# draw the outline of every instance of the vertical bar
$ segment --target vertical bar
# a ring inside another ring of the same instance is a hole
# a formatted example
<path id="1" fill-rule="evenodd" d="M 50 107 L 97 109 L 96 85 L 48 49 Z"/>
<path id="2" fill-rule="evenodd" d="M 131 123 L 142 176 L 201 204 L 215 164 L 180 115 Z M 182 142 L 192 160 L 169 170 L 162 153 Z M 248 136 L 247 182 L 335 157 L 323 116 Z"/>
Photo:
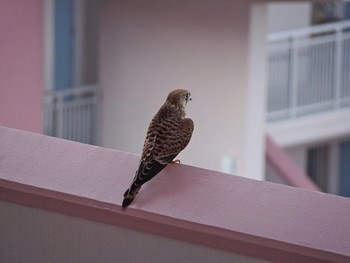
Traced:
<path id="1" fill-rule="evenodd" d="M 313 50 L 313 58 L 314 74 L 315 84 L 312 88 L 312 91 L 316 93 L 317 93 L 317 91 L 322 89 L 322 69 L 320 65 L 322 64 L 322 44 L 315 41 L 315 39 L 313 39 L 313 43 L 311 47 Z M 312 102 L 316 101 L 315 97 L 312 101 L 311 99 Z"/>
<path id="2" fill-rule="evenodd" d="M 335 41 L 335 47 L 336 51 L 335 60 L 335 69 L 334 88 L 335 86 L 334 93 L 334 108 L 336 109 L 340 107 L 341 87 L 342 68 L 343 44 L 343 33 L 342 29 L 339 25 L 336 30 Z"/>
<path id="3" fill-rule="evenodd" d="M 97 145 L 99 142 L 98 136 L 99 136 L 98 132 L 99 122 L 98 124 L 99 108 L 99 102 L 101 94 L 100 91 L 97 86 L 94 86 L 93 101 L 92 117 L 90 125 L 91 129 L 92 137 L 91 143 Z"/>
<path id="4" fill-rule="evenodd" d="M 70 140 L 74 140 L 73 134 L 72 131 L 72 126 L 74 125 L 73 118 L 73 105 L 71 101 L 68 109 L 68 117 L 67 115 L 68 123 L 68 128 L 67 126 L 68 132 L 68 139 Z"/>
<path id="5" fill-rule="evenodd" d="M 266 88 L 267 88 L 266 92 L 267 96 L 266 97 L 267 101 L 266 106 L 267 116 L 266 120 L 269 121 L 270 114 L 271 110 L 271 99 L 270 92 L 272 84 L 273 83 L 272 80 L 271 75 L 272 77 L 272 64 L 271 47 L 268 43 L 267 48 L 267 83 Z M 94 123 L 94 120 L 93 121 Z"/>
<path id="6" fill-rule="evenodd" d="M 63 128 L 64 124 L 63 115 L 64 114 L 63 107 L 63 97 L 61 96 L 57 96 L 57 130 L 57 137 L 62 138 L 63 138 L 64 131 Z"/>
<path id="7" fill-rule="evenodd" d="M 76 141 L 75 129 L 76 123 L 76 102 L 77 104 L 76 99 L 75 97 L 73 103 L 72 101 L 71 110 L 71 136 L 72 140 Z"/>
<path id="8" fill-rule="evenodd" d="M 80 127 L 81 131 L 80 133 L 80 137 L 79 141 L 81 142 L 85 142 L 85 122 L 86 114 L 85 110 L 86 104 L 85 99 L 86 98 L 82 99 L 81 110 Z"/>
<path id="9" fill-rule="evenodd" d="M 68 135 L 67 131 L 68 121 L 67 123 L 68 117 L 67 119 L 68 115 L 67 109 L 68 111 L 67 103 L 70 103 L 64 100 L 62 101 L 63 113 L 63 125 L 62 130 L 63 128 L 63 133 L 62 138 L 67 139 L 68 139 Z"/>
<path id="10" fill-rule="evenodd" d="M 75 141 L 79 141 L 79 123 L 80 115 L 79 102 L 80 98 L 78 96 L 80 95 L 77 95 L 77 98 L 75 103 L 74 104 L 74 116 L 75 118 L 73 127 L 74 135 L 74 139 Z"/>
<path id="11" fill-rule="evenodd" d="M 321 82 L 322 84 L 321 89 L 319 89 L 317 98 L 316 102 L 316 106 L 319 106 L 322 102 L 324 94 L 324 90 L 333 88 L 330 86 L 328 84 L 332 76 L 331 75 L 332 62 L 330 58 L 331 58 L 331 47 L 328 41 L 327 36 L 323 37 L 320 37 L 322 47 L 322 51 L 321 53 L 323 58 L 322 61 L 319 66 L 321 67 L 321 74 L 322 78 Z"/>
<path id="12" fill-rule="evenodd" d="M 77 137 L 77 141 L 82 142 L 83 132 L 83 105 L 81 101 L 80 102 L 78 108 L 79 115 L 78 116 L 77 135 L 78 135 Z"/>
<path id="13" fill-rule="evenodd" d="M 342 70 L 341 75 L 342 75 L 341 80 L 340 101 L 340 108 L 343 104 L 343 102 L 345 102 L 349 100 L 350 93 L 349 90 L 350 86 L 350 82 L 347 80 L 350 80 L 349 75 L 350 69 L 349 64 L 350 66 L 350 51 L 349 53 L 350 47 L 350 40 L 349 35 L 346 35 L 346 32 L 343 36 L 343 50 L 344 54 L 343 55 L 344 57 Z"/>
<path id="14" fill-rule="evenodd" d="M 326 74 L 328 65 L 326 64 L 327 60 L 327 48 L 323 42 L 322 41 L 322 36 L 318 37 L 320 41 L 317 44 L 318 49 L 317 50 L 317 57 L 319 57 L 319 60 L 317 61 L 318 75 L 318 83 L 319 83 L 315 88 L 315 93 L 313 102 L 317 104 L 319 101 L 318 95 L 321 93 L 325 86 L 325 82 L 327 78 Z"/>
<path id="15" fill-rule="evenodd" d="M 296 37 L 292 37 L 291 40 L 291 75 L 290 82 L 291 80 L 290 86 L 289 101 L 289 105 L 290 109 L 289 110 L 289 114 L 291 118 L 295 118 L 297 114 L 297 106 L 298 86 L 298 50 L 299 52 L 298 45 L 298 38 Z"/>
<path id="16" fill-rule="evenodd" d="M 280 72 L 278 75 L 278 82 L 280 87 L 279 91 L 279 95 L 281 103 L 280 104 L 279 111 L 283 113 L 282 114 L 281 117 L 286 118 L 288 118 L 288 106 L 289 108 L 288 101 L 288 88 L 289 84 L 288 83 L 289 75 L 289 71 L 288 67 L 290 63 L 289 51 L 289 47 L 287 45 L 290 43 L 284 43 L 285 45 L 281 52 L 281 63 L 277 66 L 280 70 Z"/>
<path id="17" fill-rule="evenodd" d="M 88 143 L 89 141 L 89 137 L 88 135 L 89 131 L 87 127 L 88 126 L 89 112 L 89 105 L 90 107 L 88 100 L 87 100 L 84 106 L 84 126 L 83 124 L 84 130 L 84 143 Z"/>
<path id="18" fill-rule="evenodd" d="M 322 68 L 321 74 L 322 78 L 322 87 L 320 91 L 320 95 L 318 101 L 318 103 L 319 105 L 322 100 L 322 96 L 321 98 L 322 92 L 326 89 L 332 89 L 332 85 L 329 86 L 328 84 L 330 81 L 328 80 L 331 80 L 332 62 L 330 59 L 331 57 L 331 53 L 329 43 L 327 39 L 327 37 L 325 37 L 323 43 L 322 41 L 323 50 L 322 54 L 323 58 L 322 62 L 320 65 Z"/>
<path id="19" fill-rule="evenodd" d="M 328 73 L 330 78 L 327 82 L 327 85 L 332 88 L 328 88 L 324 93 L 325 93 L 326 102 L 334 102 L 336 98 L 335 93 L 337 89 L 336 84 L 333 84 L 334 83 L 336 82 L 337 75 L 337 71 L 335 68 L 337 64 L 340 61 L 337 61 L 337 39 L 335 34 L 333 41 L 331 39 L 329 43 L 328 42 L 330 52 L 329 67 Z M 339 85 L 340 83 L 340 78 L 339 80 Z M 333 79 L 333 83 L 332 82 Z"/>
<path id="20" fill-rule="evenodd" d="M 85 143 L 90 143 L 90 136 L 89 121 L 91 118 L 90 110 L 91 108 L 91 98 L 88 98 L 88 100 L 86 106 L 85 105 L 86 116 L 84 126 L 86 139 L 85 137 Z"/>
<path id="21" fill-rule="evenodd" d="M 344 102 L 349 102 L 350 96 L 350 74 L 347 72 L 350 72 L 350 35 L 348 30 L 346 38 L 344 36 L 343 34 L 344 43 L 346 39 L 346 45 L 345 56 L 344 67 L 342 73 L 342 80 L 343 78 L 342 84 L 342 88 L 341 97 L 342 99 L 344 95 Z M 350 4 L 349 6 L 349 11 L 350 9 Z"/>

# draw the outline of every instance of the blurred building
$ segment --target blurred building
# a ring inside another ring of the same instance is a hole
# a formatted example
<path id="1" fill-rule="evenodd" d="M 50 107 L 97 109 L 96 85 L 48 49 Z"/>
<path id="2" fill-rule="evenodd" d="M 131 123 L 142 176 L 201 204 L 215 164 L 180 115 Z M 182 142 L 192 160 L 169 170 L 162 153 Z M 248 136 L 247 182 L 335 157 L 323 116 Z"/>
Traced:
<path id="1" fill-rule="evenodd" d="M 327 5 L 295 4 L 274 4 L 267 7 L 267 1 L 157 1 L 67 0 L 25 1 L 15 0 L 2 9 L 2 24 L 6 33 L 0 52 L 13 66 L 1 65 L 9 71 L 3 74 L 6 80 L 2 93 L 3 110 L 0 116 L 0 124 L 63 138 L 140 154 L 148 123 L 171 90 L 180 87 L 190 89 L 193 99 L 186 112 L 195 121 L 195 131 L 191 143 L 179 157 L 183 163 L 257 179 L 284 182 L 284 174 L 277 174 L 274 166 L 265 162 L 265 153 L 270 149 L 265 144 L 266 131 L 281 149 L 289 153 L 296 163 L 318 183 L 323 190 L 344 195 L 349 195 L 349 142 L 350 131 L 349 96 L 349 23 L 341 21 L 348 13 L 348 6 L 335 6 L 333 14 Z M 330 12 L 335 16 L 330 25 L 312 25 L 326 22 Z M 23 94 L 19 102 L 17 94 Z"/>
<path id="2" fill-rule="evenodd" d="M 268 45 L 267 131 L 279 145 L 283 147 L 297 164 L 318 184 L 323 191 L 350 197 L 350 40 L 350 2 L 327 2 L 325 3 L 290 3 L 270 4 L 268 12 L 269 16 L 267 41 Z M 273 177 L 273 169 L 267 164 L 267 178 Z"/>
<path id="3" fill-rule="evenodd" d="M 161 1 L 65 1 L 44 1 L 45 27 L 45 106 L 44 133 L 51 135 L 91 143 L 130 152 L 141 153 L 144 138 L 149 122 L 171 90 L 181 87 L 189 89 L 194 97 L 188 108 L 187 113 L 195 121 L 195 133 L 189 146 L 179 157 L 183 163 L 252 177 L 262 180 L 264 176 L 264 103 L 265 64 L 264 60 L 266 5 L 242 1 Z M 254 159 L 255 166 L 248 165 Z"/>

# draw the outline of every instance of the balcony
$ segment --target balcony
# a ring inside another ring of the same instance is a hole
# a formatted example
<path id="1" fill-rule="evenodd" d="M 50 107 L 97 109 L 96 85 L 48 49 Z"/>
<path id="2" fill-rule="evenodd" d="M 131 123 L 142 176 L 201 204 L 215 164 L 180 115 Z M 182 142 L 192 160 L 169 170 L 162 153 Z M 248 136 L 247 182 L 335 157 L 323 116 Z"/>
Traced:
<path id="1" fill-rule="evenodd" d="M 310 114 L 328 111 L 335 111 L 350 106 L 350 21 L 333 23 L 277 33 L 270 34 L 267 39 L 268 43 L 268 83 L 267 106 L 267 122 L 289 119 L 293 119 Z"/>
<path id="2" fill-rule="evenodd" d="M 98 108 L 98 87 L 95 85 L 75 87 L 62 90 L 54 90 L 46 91 L 44 95 L 44 134 L 51 136 L 57 137 L 89 144 L 96 144 L 97 106 Z"/>

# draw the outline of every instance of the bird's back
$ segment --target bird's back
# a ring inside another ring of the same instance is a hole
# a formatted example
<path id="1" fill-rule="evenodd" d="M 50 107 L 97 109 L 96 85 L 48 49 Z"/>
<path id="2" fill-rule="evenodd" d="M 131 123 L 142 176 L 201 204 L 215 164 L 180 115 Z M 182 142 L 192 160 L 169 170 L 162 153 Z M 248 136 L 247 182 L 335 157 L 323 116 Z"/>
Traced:
<path id="1" fill-rule="evenodd" d="M 122 206 L 125 207 L 130 204 L 138 192 L 142 185 L 154 177 L 184 149 L 190 140 L 193 130 L 193 122 L 191 119 L 185 118 L 185 108 L 182 100 L 186 97 L 186 103 L 188 98 L 187 93 L 186 96 L 173 98 L 169 95 L 167 101 L 162 106 L 152 120 L 148 128 L 144 144 L 139 166 L 133 181 L 129 189 L 125 192 Z M 184 90 L 178 90 L 178 92 L 188 92 Z"/>

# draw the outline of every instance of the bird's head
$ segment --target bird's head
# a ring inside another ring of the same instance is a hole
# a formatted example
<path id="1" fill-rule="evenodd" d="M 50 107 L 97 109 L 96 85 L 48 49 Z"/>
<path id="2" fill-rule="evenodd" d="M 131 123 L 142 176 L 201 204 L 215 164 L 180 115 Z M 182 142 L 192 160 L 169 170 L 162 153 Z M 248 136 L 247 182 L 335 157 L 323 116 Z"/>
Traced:
<path id="1" fill-rule="evenodd" d="M 166 102 L 177 107 L 181 107 L 185 108 L 188 102 L 192 100 L 191 95 L 191 94 L 188 90 L 182 89 L 176 89 L 169 93 Z"/>

